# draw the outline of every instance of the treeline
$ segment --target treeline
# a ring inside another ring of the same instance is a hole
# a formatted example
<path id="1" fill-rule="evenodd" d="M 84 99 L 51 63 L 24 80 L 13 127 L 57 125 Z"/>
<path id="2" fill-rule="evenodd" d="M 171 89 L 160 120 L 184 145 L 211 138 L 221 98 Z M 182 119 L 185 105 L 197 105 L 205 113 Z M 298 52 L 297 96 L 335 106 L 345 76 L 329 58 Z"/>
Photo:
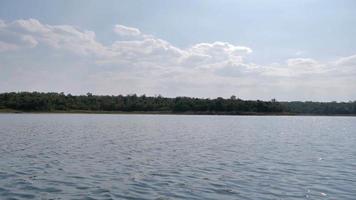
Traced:
<path id="1" fill-rule="evenodd" d="M 17 93 L 12 92 L 10 93 L 4 93 L 0 94 L 0 109 L 8 109 L 27 112 L 75 111 L 114 111 L 133 112 L 137 111 L 148 112 L 180 112 L 220 114 L 244 114 L 273 113 L 280 114 L 280 113 L 291 114 L 356 114 L 356 102 L 341 103 L 333 102 L 324 103 L 314 102 L 277 102 L 276 100 L 266 101 L 256 101 L 242 100 L 233 96 L 227 99 L 223 98 L 209 99 L 184 97 L 168 98 L 160 96 L 151 97 L 143 95 L 142 96 L 132 95 L 104 96 L 91 94 L 75 96 L 70 94 L 58 93 L 22 92 Z"/>
<path id="2" fill-rule="evenodd" d="M 310 102 L 312 101 L 302 102 L 294 101 L 292 102 L 282 102 L 281 104 L 284 108 L 285 112 L 297 114 L 307 114 L 326 115 L 355 115 L 356 113 L 356 101 L 351 102 Z"/>

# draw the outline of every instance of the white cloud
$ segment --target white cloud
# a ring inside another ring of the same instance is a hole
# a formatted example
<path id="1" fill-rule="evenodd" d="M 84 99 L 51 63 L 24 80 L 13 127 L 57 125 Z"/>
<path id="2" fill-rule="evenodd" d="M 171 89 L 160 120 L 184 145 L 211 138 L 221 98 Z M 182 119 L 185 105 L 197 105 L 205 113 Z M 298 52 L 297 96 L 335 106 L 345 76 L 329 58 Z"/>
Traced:
<path id="1" fill-rule="evenodd" d="M 339 66 L 351 66 L 356 67 L 356 55 L 351 55 L 353 56 L 344 57 L 337 60 L 336 63 Z"/>
<path id="2" fill-rule="evenodd" d="M 42 80 L 34 77 L 36 84 L 32 89 L 43 89 L 48 85 L 48 92 L 53 88 L 69 92 L 68 83 L 76 85 L 77 91 L 84 93 L 88 91 L 99 93 L 147 93 L 152 95 L 160 93 L 173 96 L 180 95 L 205 96 L 229 96 L 233 94 L 239 94 L 244 98 L 265 98 L 269 99 L 275 97 L 287 98 L 296 94 L 309 94 L 305 97 L 320 98 L 316 95 L 327 96 L 330 87 L 339 88 L 335 94 L 347 96 L 356 87 L 348 83 L 356 78 L 356 55 L 339 59 L 333 62 L 323 62 L 310 58 L 291 58 L 284 62 L 267 65 L 246 62 L 246 57 L 252 53 L 252 48 L 236 45 L 226 42 L 198 43 L 186 48 L 180 48 L 162 39 L 142 33 L 139 29 L 120 25 L 114 25 L 114 32 L 120 37 L 107 46 L 97 40 L 94 32 L 67 25 L 52 25 L 44 24 L 35 19 L 8 22 L 0 20 L 0 58 L 4 52 L 11 52 L 14 58 L 7 57 L 0 60 L 0 66 L 8 66 L 6 70 L 21 70 L 21 77 L 17 77 L 16 72 L 13 79 L 0 80 L 0 91 L 6 90 L 5 86 L 20 87 L 26 85 L 26 89 L 31 90 L 31 76 L 37 73 L 42 74 L 44 69 L 47 76 L 52 76 L 54 80 L 71 79 L 65 84 L 60 81 L 48 84 L 49 78 Z M 16 53 L 19 49 L 26 53 L 28 63 L 15 59 Z M 32 54 L 31 49 L 40 49 L 45 47 L 41 54 Z M 52 68 L 43 69 L 47 65 L 60 67 L 61 73 Z M 21 84 L 22 79 L 27 73 L 26 84 Z M 51 59 L 59 56 L 63 56 L 54 63 Z M 25 65 L 31 65 L 31 71 L 26 71 Z M 71 60 L 66 56 L 75 57 Z M 75 72 L 73 76 L 66 76 Z M 81 78 L 77 79 L 79 73 Z M 77 55 L 81 59 L 76 59 Z"/>
<path id="3" fill-rule="evenodd" d="M 21 41 L 27 45 L 27 46 L 31 48 L 36 47 L 38 43 L 37 40 L 35 40 L 32 36 L 28 35 L 25 35 L 21 36 Z"/>
<path id="4" fill-rule="evenodd" d="M 161 62 L 168 63 L 172 62 L 174 59 L 175 63 L 177 60 L 183 53 L 180 49 L 173 46 L 169 43 L 163 40 L 155 38 L 147 38 L 142 40 L 128 41 L 117 41 L 112 45 L 110 49 L 115 57 L 113 57 L 112 61 L 115 62 L 115 60 L 121 60 L 123 59 L 132 62 L 151 61 L 157 63 Z"/>
<path id="5" fill-rule="evenodd" d="M 95 37 L 95 33 L 91 31 L 81 31 L 76 28 L 72 26 L 64 25 L 48 25 L 40 23 L 38 20 L 32 19 L 27 20 L 18 20 L 9 23 L 3 22 L 5 25 L 0 26 L 0 30 L 1 40 L 6 39 L 2 42 L 7 42 L 11 44 L 17 45 L 19 47 L 23 47 L 26 45 L 19 45 L 15 43 L 21 43 L 25 44 L 29 47 L 34 47 L 38 44 L 42 44 L 50 47 L 56 49 L 60 49 L 81 55 L 102 55 L 106 53 L 106 48 L 100 43 L 96 41 Z"/>
<path id="6" fill-rule="evenodd" d="M 297 67 L 309 67 L 311 68 L 318 64 L 314 59 L 308 58 L 295 58 L 291 59 L 288 59 L 287 62 L 288 66 Z"/>
<path id="7" fill-rule="evenodd" d="M 115 33 L 121 36 L 139 36 L 141 35 L 141 31 L 139 29 L 131 27 L 129 27 L 121 25 L 115 25 L 114 30 Z"/>
<path id="8" fill-rule="evenodd" d="M 356 74 L 356 55 L 351 55 L 353 56 L 344 57 L 337 60 L 333 63 L 335 67 L 334 68 L 335 72 L 333 73 L 336 73 L 348 76 L 355 76 Z"/>
<path id="9" fill-rule="evenodd" d="M 206 67 L 213 66 L 213 64 L 229 61 L 235 63 L 241 63 L 246 55 L 252 52 L 251 48 L 241 46 L 237 46 L 230 44 L 226 42 L 216 42 L 212 43 L 201 43 L 194 45 L 190 48 L 186 49 L 186 55 L 184 59 L 183 58 L 183 63 L 187 65 L 191 64 L 194 65 L 205 65 Z"/>

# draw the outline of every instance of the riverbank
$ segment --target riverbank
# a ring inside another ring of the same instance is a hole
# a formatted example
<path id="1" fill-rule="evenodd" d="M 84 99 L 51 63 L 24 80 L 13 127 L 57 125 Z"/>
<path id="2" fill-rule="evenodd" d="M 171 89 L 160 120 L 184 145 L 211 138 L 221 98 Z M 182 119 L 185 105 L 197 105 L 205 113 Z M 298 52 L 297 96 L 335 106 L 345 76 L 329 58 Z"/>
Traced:
<path id="1" fill-rule="evenodd" d="M 306 115 L 345 116 L 356 115 L 356 101 L 342 102 L 314 102 L 308 101 L 302 102 L 300 101 L 280 102 L 274 99 L 269 101 L 253 100 L 243 100 L 233 96 L 229 98 L 225 98 L 219 97 L 214 99 L 189 97 L 171 97 L 136 95 L 110 95 L 94 95 L 90 93 L 86 95 L 75 95 L 60 93 L 21 92 L 13 92 L 11 93 L 4 93 L 0 94 L 0 109 L 6 109 L 2 112 L 9 112 L 14 113 L 25 112 L 66 113 L 89 113 L 132 114 L 179 114 L 202 115 Z"/>
<path id="2" fill-rule="evenodd" d="M 232 116 L 230 115 L 239 116 L 346 116 L 355 117 L 356 115 L 350 114 L 332 114 L 334 115 L 328 114 L 329 115 L 323 114 L 319 114 L 297 113 L 289 113 L 285 112 L 281 113 L 274 113 L 252 112 L 190 112 L 192 111 L 184 112 L 161 111 L 102 111 L 80 110 L 70 110 L 62 111 L 64 110 L 44 111 L 24 111 L 9 109 L 0 109 L 0 113 L 7 113 L 24 114 L 28 113 L 33 114 L 141 114 L 156 115 L 154 114 L 161 115 L 223 115 Z"/>

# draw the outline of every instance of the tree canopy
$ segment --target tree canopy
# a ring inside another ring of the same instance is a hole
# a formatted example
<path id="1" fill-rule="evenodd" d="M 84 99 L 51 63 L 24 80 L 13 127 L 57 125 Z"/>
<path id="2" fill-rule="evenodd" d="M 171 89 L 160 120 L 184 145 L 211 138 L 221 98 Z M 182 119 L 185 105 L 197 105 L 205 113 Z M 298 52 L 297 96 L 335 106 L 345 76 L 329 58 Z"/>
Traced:
<path id="1" fill-rule="evenodd" d="M 133 112 L 137 111 L 148 112 L 152 111 L 163 112 L 182 113 L 186 112 L 202 114 L 248 114 L 271 113 L 310 114 L 332 115 L 335 114 L 356 114 L 356 101 L 352 102 L 279 102 L 274 99 L 270 101 L 250 100 L 242 100 L 233 95 L 231 98 L 223 98 L 219 97 L 214 99 L 204 98 L 178 97 L 174 98 L 170 98 L 159 96 L 152 97 L 143 95 L 139 96 L 135 94 L 131 95 L 119 95 L 115 96 L 103 95 L 94 95 L 90 93 L 86 95 L 75 95 L 60 93 L 21 92 L 0 93 L 0 109 L 10 109 L 27 112 L 76 111 L 114 111 Z"/>

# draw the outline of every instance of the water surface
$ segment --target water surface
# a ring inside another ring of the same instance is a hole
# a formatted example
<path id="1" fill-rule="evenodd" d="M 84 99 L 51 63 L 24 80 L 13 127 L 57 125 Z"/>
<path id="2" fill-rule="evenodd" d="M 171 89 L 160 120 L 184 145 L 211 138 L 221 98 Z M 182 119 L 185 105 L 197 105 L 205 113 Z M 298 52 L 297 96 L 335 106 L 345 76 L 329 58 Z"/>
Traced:
<path id="1" fill-rule="evenodd" d="M 231 116 L 186 116 L 164 115 L 118 115 L 74 114 L 0 114 L 0 199 L 356 199 L 356 118 L 352 117 Z"/>

